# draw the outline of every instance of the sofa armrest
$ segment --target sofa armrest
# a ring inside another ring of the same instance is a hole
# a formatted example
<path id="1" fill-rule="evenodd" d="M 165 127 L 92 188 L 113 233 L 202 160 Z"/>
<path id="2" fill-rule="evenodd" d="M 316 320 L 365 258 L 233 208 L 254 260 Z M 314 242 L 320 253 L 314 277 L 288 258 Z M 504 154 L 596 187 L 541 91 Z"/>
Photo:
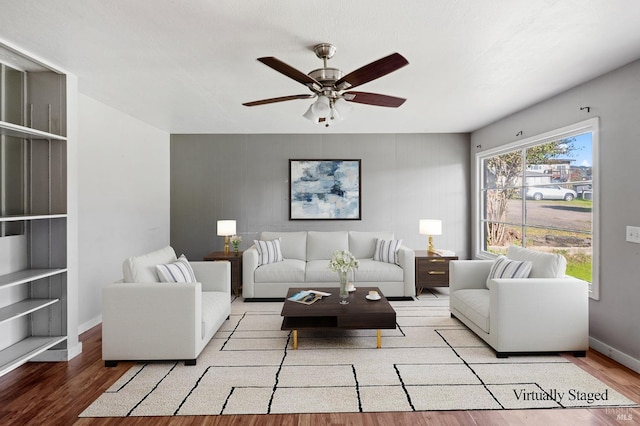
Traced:
<path id="1" fill-rule="evenodd" d="M 404 285 L 404 295 L 410 297 L 415 296 L 415 254 L 414 250 L 405 246 L 401 246 L 398 251 L 398 262 L 403 271 Z"/>
<path id="2" fill-rule="evenodd" d="M 486 288 L 486 281 L 494 260 L 452 260 L 449 264 L 449 286 L 451 292 L 463 289 L 479 289 Z"/>
<path id="3" fill-rule="evenodd" d="M 197 354 L 197 343 L 201 335 L 201 283 L 114 283 L 103 287 L 102 314 L 103 360 L 151 359 L 194 359 Z"/>
<path id="4" fill-rule="evenodd" d="M 189 262 L 193 269 L 197 279 L 202 285 L 202 291 L 217 291 L 231 295 L 231 269 L 230 262 L 226 261 L 191 261 Z"/>
<path id="5" fill-rule="evenodd" d="M 588 282 L 571 277 L 564 278 L 491 279 L 489 283 L 490 299 L 490 329 L 496 331 L 501 343 L 512 345 L 515 348 L 521 348 L 533 341 L 539 351 L 550 350 L 560 347 L 566 347 L 570 350 L 585 350 L 588 346 Z M 503 346 L 497 350 L 508 351 L 512 349 Z M 546 349 L 543 344 L 550 345 Z"/>
<path id="6" fill-rule="evenodd" d="M 254 290 L 255 290 L 254 272 L 258 267 L 258 252 L 256 247 L 254 244 L 243 252 L 243 257 L 242 261 L 243 267 L 242 273 L 243 275 L 242 279 L 243 285 L 243 298 L 253 298 L 255 294 Z"/>

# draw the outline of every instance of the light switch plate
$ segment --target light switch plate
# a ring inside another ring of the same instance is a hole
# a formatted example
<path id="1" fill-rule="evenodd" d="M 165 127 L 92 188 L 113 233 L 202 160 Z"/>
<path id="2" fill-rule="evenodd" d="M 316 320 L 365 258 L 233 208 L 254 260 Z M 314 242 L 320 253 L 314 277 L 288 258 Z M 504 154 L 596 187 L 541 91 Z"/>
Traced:
<path id="1" fill-rule="evenodd" d="M 627 242 L 638 243 L 640 244 L 640 227 L 632 226 L 627 226 L 626 229 L 626 240 Z"/>

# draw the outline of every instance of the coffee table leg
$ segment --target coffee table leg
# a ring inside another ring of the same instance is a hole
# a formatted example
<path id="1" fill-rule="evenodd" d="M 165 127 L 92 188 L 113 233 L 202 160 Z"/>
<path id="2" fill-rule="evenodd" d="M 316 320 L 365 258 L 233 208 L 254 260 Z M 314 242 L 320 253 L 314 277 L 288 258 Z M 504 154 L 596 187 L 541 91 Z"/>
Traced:
<path id="1" fill-rule="evenodd" d="M 294 329 L 293 332 L 293 349 L 296 350 L 297 350 L 298 346 L 298 331 Z"/>
<path id="2" fill-rule="evenodd" d="M 377 348 L 381 348 L 381 331 L 379 328 L 377 331 Z"/>

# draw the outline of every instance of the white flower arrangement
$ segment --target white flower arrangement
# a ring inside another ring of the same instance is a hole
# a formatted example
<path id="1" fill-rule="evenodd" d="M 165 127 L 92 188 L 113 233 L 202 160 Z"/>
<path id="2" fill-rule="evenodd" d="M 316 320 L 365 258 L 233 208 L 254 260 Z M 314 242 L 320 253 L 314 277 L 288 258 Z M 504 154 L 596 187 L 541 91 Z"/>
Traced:
<path id="1" fill-rule="evenodd" d="M 353 255 L 353 254 L 346 250 L 338 250 L 334 252 L 334 253 L 332 258 L 329 263 L 329 267 L 332 271 L 337 272 L 341 272 L 348 273 L 350 270 L 359 268 L 359 262 Z"/>
<path id="2" fill-rule="evenodd" d="M 238 235 L 232 235 L 229 240 L 233 246 L 236 253 L 239 251 L 239 245 L 242 240 L 242 237 Z"/>

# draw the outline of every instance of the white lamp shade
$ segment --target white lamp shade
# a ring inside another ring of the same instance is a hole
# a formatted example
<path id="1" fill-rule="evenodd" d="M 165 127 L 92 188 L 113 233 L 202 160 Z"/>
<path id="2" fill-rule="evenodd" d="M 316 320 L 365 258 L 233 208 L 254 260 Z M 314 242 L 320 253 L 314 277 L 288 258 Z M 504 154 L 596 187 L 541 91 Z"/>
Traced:
<path id="1" fill-rule="evenodd" d="M 217 220 L 217 236 L 230 236 L 236 234 L 236 220 Z"/>
<path id="2" fill-rule="evenodd" d="M 353 105 L 344 99 L 340 98 L 334 102 L 333 109 L 334 114 L 334 118 L 338 120 L 343 120 L 348 117 L 353 110 Z"/>
<path id="3" fill-rule="evenodd" d="M 311 105 L 311 112 L 316 118 L 321 117 L 327 117 L 329 114 L 331 109 L 330 107 L 330 103 L 329 99 L 325 96 L 319 96 L 317 101 Z"/>
<path id="4" fill-rule="evenodd" d="M 425 235 L 442 235 L 442 221 L 440 220 L 425 219 L 421 219 L 419 223 L 419 233 Z"/>

